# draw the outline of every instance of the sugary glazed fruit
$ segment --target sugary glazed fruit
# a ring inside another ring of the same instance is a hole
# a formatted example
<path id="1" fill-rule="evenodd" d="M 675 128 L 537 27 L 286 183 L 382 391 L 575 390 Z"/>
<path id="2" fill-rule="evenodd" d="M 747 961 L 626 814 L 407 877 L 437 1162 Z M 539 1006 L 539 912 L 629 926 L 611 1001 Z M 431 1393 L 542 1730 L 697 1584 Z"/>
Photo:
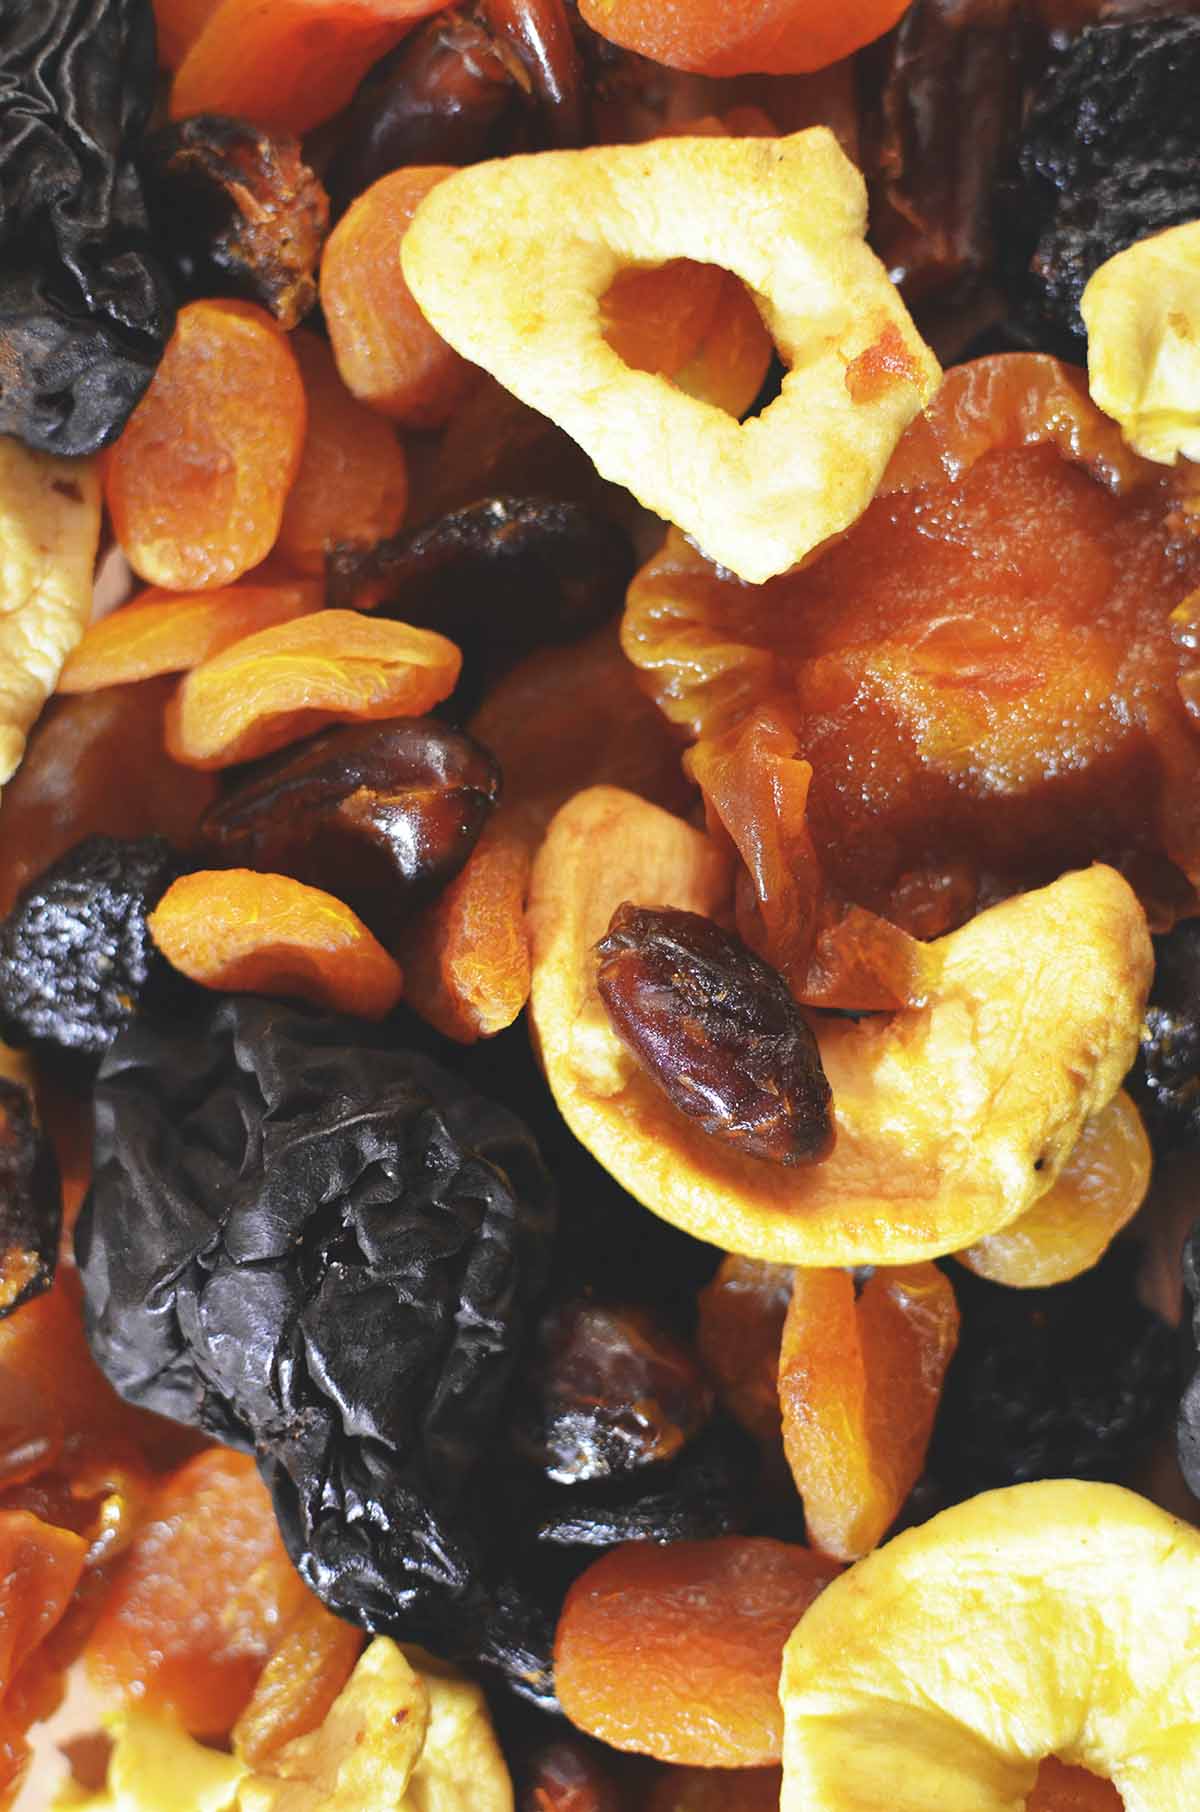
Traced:
<path id="1" fill-rule="evenodd" d="M 779 1760 L 782 1729 L 777 1690 L 782 1645 L 801 1615 L 840 1569 L 836 1563 L 800 1546 L 763 1538 L 729 1536 L 710 1541 L 623 1544 L 596 1562 L 574 1583 L 564 1603 L 555 1641 L 555 1679 L 561 1705 L 571 1722 L 614 1746 L 678 1763 L 717 1768 L 762 1767 Z"/>
<path id="2" fill-rule="evenodd" d="M 604 477 L 627 486 L 645 506 L 694 535 L 712 557 L 755 584 L 778 574 L 855 520 L 871 499 L 901 433 L 935 391 L 940 372 L 883 268 L 865 243 L 866 193 L 863 179 L 825 126 L 778 138 L 660 138 L 644 144 L 506 158 L 459 171 L 430 190 L 404 235 L 400 255 L 405 279 L 424 314 L 447 342 L 573 436 Z M 653 373 L 627 367 L 604 337 L 598 304 L 620 271 L 689 257 L 719 266 L 747 284 L 788 370 L 778 399 L 744 423 Z"/>
<path id="3" fill-rule="evenodd" d="M 875 1546 L 895 1519 L 922 1470 L 945 1374 L 957 1342 L 959 1316 L 951 1282 L 934 1264 L 875 1270 L 858 1294 L 851 1274 L 843 1269 L 796 1270 L 778 1366 L 785 1452 L 803 1502 L 808 1539 L 820 1550 L 844 1560 L 855 1560 Z"/>
<path id="4" fill-rule="evenodd" d="M 818 1019 L 816 1027 L 822 1063 L 832 1090 L 836 1139 L 831 1157 L 805 1170 L 788 1170 L 730 1150 L 677 1111 L 616 1038 L 595 988 L 595 947 L 621 902 L 668 905 L 720 919 L 728 906 L 729 859 L 704 835 L 630 794 L 599 786 L 577 795 L 556 815 L 535 863 L 528 910 L 533 947 L 532 1023 L 549 1084 L 570 1128 L 628 1191 L 662 1217 L 729 1251 L 776 1262 L 807 1265 L 904 1264 L 956 1250 L 1014 1221 L 1048 1191 L 1070 1157 L 1084 1124 L 1111 1100 L 1134 1057 L 1153 956 L 1144 915 L 1126 881 L 1099 865 L 994 907 L 933 946 L 938 978 L 928 1005 L 884 1017 Z"/>
<path id="5" fill-rule="evenodd" d="M 593 29 L 615 43 L 668 66 L 712 76 L 730 76 L 746 73 L 789 74 L 816 70 L 840 60 L 888 31 L 907 9 L 911 0 L 847 0 L 846 4 L 831 5 L 828 0 L 686 0 L 666 7 L 658 0 L 581 0 L 580 14 Z"/>
<path id="6" fill-rule="evenodd" d="M 1200 1533 L 1128 1491 L 1109 1485 L 1055 1481 L 1022 1485 L 976 1497 L 901 1535 L 837 1580 L 803 1618 L 785 1650 L 780 1689 L 785 1719 L 783 1812 L 993 1812 L 1011 1812 L 1027 1800 L 1042 1757 L 1053 1756 L 1113 1781 L 1127 1812 L 1189 1812 L 1200 1800 L 1200 1747 L 1194 1734 L 1200 1683 Z"/>
<path id="7" fill-rule="evenodd" d="M 1088 398 L 1081 375 L 1044 356 L 1011 353 L 951 369 L 933 403 L 901 440 L 877 498 L 858 525 L 805 569 L 758 588 L 741 584 L 673 536 L 631 585 L 622 642 L 669 718 L 704 739 L 720 739 L 764 709 L 795 735 L 795 768 L 812 767 L 806 791 L 797 783 L 774 830 L 765 804 L 745 798 L 746 836 L 781 839 L 816 872 L 817 891 L 835 905 L 866 907 L 924 938 L 953 927 L 984 902 L 1098 858 L 1128 871 L 1160 923 L 1186 907 L 1200 876 L 1200 741 L 1180 693 L 1195 633 L 1170 615 L 1200 582 L 1200 542 L 1185 532 L 1193 469 L 1171 473 L 1137 458 Z M 804 996 L 803 951 L 785 962 L 769 937 L 765 950 Z"/>

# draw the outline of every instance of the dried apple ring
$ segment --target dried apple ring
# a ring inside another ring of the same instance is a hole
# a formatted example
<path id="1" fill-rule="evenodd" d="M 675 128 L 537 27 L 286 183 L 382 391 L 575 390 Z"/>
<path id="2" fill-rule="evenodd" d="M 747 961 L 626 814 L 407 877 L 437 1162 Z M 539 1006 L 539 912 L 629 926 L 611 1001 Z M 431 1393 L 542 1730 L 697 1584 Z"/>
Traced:
<path id="1" fill-rule="evenodd" d="M 1083 1127 L 1078 1143 L 1052 1188 L 1025 1215 L 955 1256 L 970 1269 L 993 1282 L 1014 1287 L 1037 1288 L 1068 1281 L 1097 1264 L 1110 1243 L 1140 1208 L 1149 1186 L 1152 1158 L 1150 1143 L 1138 1110 L 1129 1095 L 1122 1090 Z"/>
<path id="2" fill-rule="evenodd" d="M 688 531 L 713 558 L 754 584 L 778 574 L 855 520 L 870 501 L 903 430 L 933 394 L 940 374 L 883 267 L 865 244 L 866 194 L 862 179 L 826 127 L 780 138 L 664 138 L 645 144 L 513 157 L 463 170 L 436 186 L 419 206 L 400 248 L 405 280 L 427 318 L 448 343 L 566 430 L 589 453 L 601 475 L 625 485 L 648 507 Z M 655 266 L 682 257 L 719 265 L 748 285 L 789 370 L 778 400 L 745 424 L 652 374 L 629 369 L 603 337 L 599 303 L 622 268 Z"/>
<path id="3" fill-rule="evenodd" d="M 822 1060 L 833 1094 L 837 1143 L 829 1159 L 802 1172 L 775 1166 L 725 1148 L 679 1114 L 616 1038 L 596 992 L 594 948 L 621 902 L 673 906 L 719 918 L 729 902 L 730 861 L 705 835 L 632 795 L 601 786 L 579 794 L 555 816 L 534 866 L 529 913 L 533 949 L 532 1022 L 550 1085 L 568 1125 L 635 1198 L 695 1236 L 749 1257 L 806 1266 L 909 1263 L 954 1251 L 1013 1222 L 1049 1190 L 1074 1148 L 1084 1123 L 1115 1095 L 1134 1055 L 1151 972 L 1152 951 L 1144 915 L 1126 881 L 1099 864 L 993 908 L 933 945 L 939 972 L 927 1005 L 862 1020 L 826 1019 L 816 1025 Z"/>
<path id="4" fill-rule="evenodd" d="M 780 1690 L 785 1718 L 783 1812 L 1010 1812 L 1026 1803 L 1043 1757 L 1054 1756 L 1113 1781 L 1127 1812 L 1184 1812 L 1200 1803 L 1200 1744 L 1196 1740 L 1196 1708 L 1200 1700 L 1200 1532 L 1121 1487 L 1075 1481 L 1026 1483 L 976 1497 L 895 1538 L 828 1587 L 800 1621 L 785 1650 Z"/>

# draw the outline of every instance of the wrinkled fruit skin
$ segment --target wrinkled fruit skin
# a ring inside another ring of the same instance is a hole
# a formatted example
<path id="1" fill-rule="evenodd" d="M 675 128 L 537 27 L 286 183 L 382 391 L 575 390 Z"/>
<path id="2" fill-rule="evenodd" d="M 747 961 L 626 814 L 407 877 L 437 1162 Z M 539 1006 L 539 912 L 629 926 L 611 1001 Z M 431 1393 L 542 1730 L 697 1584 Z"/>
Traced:
<path id="1" fill-rule="evenodd" d="M 146 920 L 182 867 L 166 839 L 156 836 L 127 840 L 94 835 L 81 841 L 25 888 L 0 928 L 0 1009 L 9 1039 L 16 1044 L 34 1040 L 90 1057 L 103 1052 L 132 1017 L 150 990 L 170 988 L 170 973 L 150 937 Z"/>
<path id="2" fill-rule="evenodd" d="M 235 296 L 261 304 L 288 330 L 299 324 L 317 300 L 316 270 L 328 225 L 329 201 L 320 182 L 302 160 L 300 142 L 288 134 L 273 135 L 249 123 L 217 115 L 198 115 L 164 128 L 148 139 L 140 162 L 154 237 L 181 292 L 189 297 Z"/>
<path id="3" fill-rule="evenodd" d="M 1200 1497 L 1200 1368 L 1192 1373 L 1181 1400 L 1177 1425 L 1177 1446 L 1180 1465 L 1189 1488 L 1195 1496 Z M 1191 1328 L 1193 1350 L 1200 1348 L 1200 1221 L 1193 1228 L 1184 1249 L 1183 1268 L 1184 1280 L 1191 1304 Z"/>
<path id="4" fill-rule="evenodd" d="M 598 950 L 597 986 L 615 1030 L 678 1109 L 699 1121 L 707 1133 L 756 1157 L 788 1166 L 827 1156 L 832 1142 L 831 1096 L 815 1039 L 782 977 L 735 936 L 701 915 L 674 909 L 636 907 L 627 903 L 619 908 Z"/>
<path id="5" fill-rule="evenodd" d="M 554 1216 L 550 1185 L 531 1137 L 518 1121 L 418 1054 L 395 1047 L 395 1032 L 233 995 L 171 1032 L 138 1023 L 119 1040 L 97 1075 L 95 1177 L 76 1235 L 92 1349 L 116 1389 L 129 1399 L 255 1452 L 289 1552 L 309 1587 L 339 1616 L 463 1657 L 479 1656 L 505 1547 L 495 1491 L 485 1489 L 530 1308 L 546 1276 Z"/>
<path id="6" fill-rule="evenodd" d="M 31 1095 L 20 1083 L 0 1076 L 0 1318 L 49 1288 L 55 1273 L 62 1210 L 58 1171 L 52 1148 L 35 1121 Z"/>
<path id="7" fill-rule="evenodd" d="M 1138 1060 L 1129 1081 L 1157 1150 L 1200 1149 L 1200 920 L 1184 920 L 1165 935 L 1155 939 L 1155 973 L 1147 1009 Z"/>
<path id="8" fill-rule="evenodd" d="M 393 944 L 400 919 L 439 892 L 464 866 L 500 794 L 500 770 L 494 758 L 476 740 L 427 715 L 358 724 L 327 731 L 248 768 L 242 780 L 207 813 L 199 829 L 202 848 L 214 862 L 289 876 L 344 899 L 385 944 Z"/>
<path id="9" fill-rule="evenodd" d="M 758 1470 L 758 1456 L 752 1441 L 734 1423 L 717 1418 L 672 1461 L 587 1489 L 577 1485 L 551 1491 L 535 1533 L 539 1542 L 561 1547 L 609 1547 L 622 1542 L 643 1541 L 662 1543 L 693 1539 L 708 1539 L 744 1528 Z"/>
<path id="10" fill-rule="evenodd" d="M 1020 142 L 1016 191 L 1002 201 L 1002 235 L 1007 237 L 1024 320 L 1037 345 L 1083 362 L 1087 340 L 1077 305 L 1088 280 L 1101 263 L 1136 241 L 1200 215 L 1200 122 L 1194 102 L 1200 74 L 1200 17 L 1092 25 L 1075 37 L 1035 94 Z"/>
<path id="11" fill-rule="evenodd" d="M 1119 1481 L 1131 1463 L 1169 1419 L 1178 1388 L 1175 1342 L 1169 1327 L 1136 1299 L 1136 1262 L 1120 1242 L 1095 1267 L 1070 1282 L 1043 1289 L 1015 1289 L 987 1282 L 955 1266 L 952 1279 L 961 1314 L 959 1346 L 948 1371 L 927 1465 L 953 1501 L 1002 1485 L 1052 1477 Z"/>
<path id="12" fill-rule="evenodd" d="M 154 24 L 149 0 L 37 0 L 36 4 L 6 6 L 0 21 L 0 430 L 44 451 L 70 456 L 92 453 L 115 439 L 148 385 L 174 325 L 174 304 L 166 278 L 150 251 L 150 236 L 133 154 L 150 110 L 155 84 Z"/>

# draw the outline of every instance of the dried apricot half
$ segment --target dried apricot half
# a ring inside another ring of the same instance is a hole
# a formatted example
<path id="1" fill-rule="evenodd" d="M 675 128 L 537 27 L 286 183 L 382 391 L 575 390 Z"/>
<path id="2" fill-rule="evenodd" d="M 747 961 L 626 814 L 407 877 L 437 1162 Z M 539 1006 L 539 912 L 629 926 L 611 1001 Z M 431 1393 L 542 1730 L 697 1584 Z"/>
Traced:
<path id="1" fill-rule="evenodd" d="M 660 0 L 582 0 L 581 15 L 595 31 L 632 51 L 666 65 L 715 77 L 759 72 L 775 75 L 813 71 L 838 61 L 887 32 L 906 10 L 911 0 L 849 0 L 834 6 L 827 0 L 757 0 L 754 5 L 731 4 L 729 0 L 689 0 L 665 7 Z"/>
<path id="2" fill-rule="evenodd" d="M 92 623 L 60 674 L 59 693 L 83 693 L 166 674 L 187 671 L 258 630 L 319 610 L 324 599 L 321 584 L 299 580 L 266 585 L 240 584 L 214 591 L 183 593 L 152 587 L 112 614 Z"/>

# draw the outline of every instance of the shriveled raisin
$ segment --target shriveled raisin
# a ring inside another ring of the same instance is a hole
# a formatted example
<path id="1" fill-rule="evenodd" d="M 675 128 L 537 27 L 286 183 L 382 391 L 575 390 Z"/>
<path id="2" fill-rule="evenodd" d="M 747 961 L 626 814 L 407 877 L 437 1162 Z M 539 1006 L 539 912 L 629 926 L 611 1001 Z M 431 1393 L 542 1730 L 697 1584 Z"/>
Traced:
<path id="1" fill-rule="evenodd" d="M 671 1461 L 584 1490 L 579 1484 L 554 1489 L 548 1496 L 536 1532 L 538 1542 L 561 1547 L 607 1547 L 626 1542 L 667 1543 L 716 1537 L 744 1528 L 757 1472 L 757 1456 L 749 1439 L 734 1425 L 718 1417 Z"/>
<path id="2" fill-rule="evenodd" d="M 147 917 L 181 868 L 172 847 L 160 836 L 127 841 L 95 835 L 76 845 L 25 889 L 0 929 L 0 1009 L 9 1038 L 22 1042 L 32 1040 L 90 1056 L 100 1054 L 132 1018 L 148 989 L 165 987 L 169 972 L 156 951 L 147 928 Z"/>
<path id="3" fill-rule="evenodd" d="M 831 1096 L 813 1034 L 781 977 L 734 936 L 698 914 L 663 908 L 636 907 L 627 903 L 616 912 L 607 935 L 598 946 L 597 986 L 615 1029 L 677 1108 L 700 1121 L 705 1131 L 756 1157 L 784 1164 L 804 1163 L 825 1156 L 832 1142 Z"/>
<path id="4" fill-rule="evenodd" d="M 285 133 L 273 135 L 247 121 L 206 113 L 183 120 L 154 134 L 144 146 L 141 163 L 152 230 L 182 294 L 194 298 L 228 294 L 261 304 L 288 330 L 308 314 L 317 300 L 316 271 L 328 224 L 329 203 L 320 181 L 303 161 L 299 140 Z"/>
<path id="5" fill-rule="evenodd" d="M 1200 920 L 1184 920 L 1170 932 L 1155 939 L 1155 971 L 1144 1024 L 1138 1061 L 1128 1080 L 1156 1146 L 1163 1151 L 1178 1147 L 1190 1150 L 1200 1149 Z"/>
<path id="6" fill-rule="evenodd" d="M 57 1167 L 52 1148 L 38 1125 L 30 1088 L 10 1075 L 0 1075 L 0 1318 L 8 1314 L 50 1287 L 55 1273 L 61 1217 L 61 1197 Z"/>
<path id="7" fill-rule="evenodd" d="M 198 833 L 204 854 L 221 862 L 290 876 L 343 898 L 385 943 L 393 943 L 401 917 L 452 881 L 469 856 L 500 792 L 499 769 L 488 751 L 467 735 L 431 717 L 411 717 L 332 729 L 254 765 L 206 815 Z"/>
<path id="8" fill-rule="evenodd" d="M 527 1401 L 516 1430 L 521 1448 L 559 1485 L 610 1479 L 675 1456 L 709 1419 L 713 1394 L 691 1354 L 644 1309 L 577 1300 L 557 1306 L 541 1322 L 532 1358 Z"/>

